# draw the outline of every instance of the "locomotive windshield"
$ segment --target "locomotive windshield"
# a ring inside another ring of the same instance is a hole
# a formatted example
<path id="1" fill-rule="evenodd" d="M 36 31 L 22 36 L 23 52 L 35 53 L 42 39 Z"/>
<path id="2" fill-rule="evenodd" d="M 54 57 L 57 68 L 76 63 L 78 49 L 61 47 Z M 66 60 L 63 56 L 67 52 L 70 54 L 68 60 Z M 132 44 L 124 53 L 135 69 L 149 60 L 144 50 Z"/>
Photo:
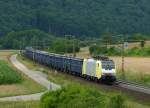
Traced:
<path id="1" fill-rule="evenodd" d="M 114 69 L 115 67 L 114 62 L 111 60 L 107 61 L 102 61 L 102 68 L 108 70 Z"/>

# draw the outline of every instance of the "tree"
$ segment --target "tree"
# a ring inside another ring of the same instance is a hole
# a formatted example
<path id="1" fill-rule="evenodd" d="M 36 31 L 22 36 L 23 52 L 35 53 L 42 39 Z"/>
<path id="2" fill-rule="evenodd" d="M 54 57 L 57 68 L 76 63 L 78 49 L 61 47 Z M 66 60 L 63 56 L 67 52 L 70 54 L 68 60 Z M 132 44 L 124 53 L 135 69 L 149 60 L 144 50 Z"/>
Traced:
<path id="1" fill-rule="evenodd" d="M 133 37 L 132 36 L 133 40 L 138 41 L 140 42 L 140 46 L 143 48 L 145 45 L 146 36 L 139 33 L 137 35 L 136 33 Z"/>
<path id="2" fill-rule="evenodd" d="M 132 39 L 133 37 L 133 40 L 135 40 L 139 41 L 146 40 L 146 36 L 142 34 L 138 33 L 138 34 L 133 35 Z"/>
<path id="3" fill-rule="evenodd" d="M 107 32 L 103 34 L 102 37 L 102 41 L 105 43 L 106 47 L 107 49 L 109 44 L 110 45 L 112 42 L 113 41 L 112 34 L 111 34 Z"/>
<path id="4" fill-rule="evenodd" d="M 49 34 L 48 34 L 36 29 L 31 29 L 33 30 L 28 30 L 17 32 L 12 32 L 6 35 L 4 38 L 0 38 L 0 43 L 2 46 L 2 48 L 7 49 L 20 49 L 21 46 L 32 46 L 36 47 L 34 46 L 38 46 L 42 47 L 43 45 L 42 40 L 47 39 L 45 40 L 50 40 L 49 42 L 49 46 L 50 46 L 52 39 L 53 41 L 53 36 Z"/>
<path id="5" fill-rule="evenodd" d="M 58 38 L 54 40 L 51 47 L 49 48 L 51 52 L 63 54 L 68 53 L 73 53 L 73 46 L 74 48 L 73 43 L 75 46 L 75 52 L 79 52 L 80 48 L 80 46 L 78 46 L 78 43 L 80 43 L 76 40 L 67 40 L 62 38 Z"/>

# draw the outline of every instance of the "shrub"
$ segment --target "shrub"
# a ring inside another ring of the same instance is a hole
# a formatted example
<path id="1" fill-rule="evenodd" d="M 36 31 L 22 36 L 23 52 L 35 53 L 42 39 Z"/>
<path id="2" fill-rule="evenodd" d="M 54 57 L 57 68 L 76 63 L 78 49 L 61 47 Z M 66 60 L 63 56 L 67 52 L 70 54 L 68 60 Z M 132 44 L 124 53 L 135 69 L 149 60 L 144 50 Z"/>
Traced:
<path id="1" fill-rule="evenodd" d="M 58 38 L 54 40 L 51 47 L 49 49 L 50 52 L 59 53 L 59 54 L 63 54 L 67 52 L 68 53 L 73 53 L 73 47 L 75 47 L 75 52 L 79 52 L 80 50 L 79 42 L 76 40 L 67 40 L 62 38 Z"/>
<path id="2" fill-rule="evenodd" d="M 107 55 L 113 56 L 114 55 L 119 55 L 117 56 L 121 55 L 121 49 L 113 47 L 110 47 L 108 50 Z"/>
<path id="3" fill-rule="evenodd" d="M 95 45 L 94 45 L 89 48 L 90 54 L 95 55 L 99 55 L 114 56 L 121 56 L 122 54 L 122 50 L 121 52 L 122 49 L 114 47 L 112 47 L 108 48 Z M 141 48 L 135 47 L 134 48 L 128 49 L 124 51 L 124 55 L 127 56 L 150 56 L 150 47 L 145 47 Z"/>
<path id="4" fill-rule="evenodd" d="M 100 55 L 106 54 L 108 50 L 106 49 L 108 48 L 101 46 L 93 45 L 89 47 L 90 54 L 95 55 L 99 55 L 102 54 Z"/>
<path id="5" fill-rule="evenodd" d="M 7 62 L 3 61 L 0 60 L 0 84 L 10 84 L 17 83 L 21 82 L 21 76 L 13 69 L 9 66 Z"/>
<path id="6" fill-rule="evenodd" d="M 72 84 L 62 88 L 62 89 L 55 91 L 51 91 L 43 95 L 41 99 L 41 107 L 44 108 L 110 108 L 109 104 L 110 105 L 114 102 L 113 108 L 122 108 L 126 107 L 124 105 L 125 100 L 124 99 L 121 95 L 115 95 L 111 96 L 111 94 L 106 94 L 97 90 L 93 88 L 89 88 L 84 86 L 81 86 L 76 84 Z"/>
<path id="7" fill-rule="evenodd" d="M 128 49 L 126 52 L 127 57 L 128 56 L 150 56 L 150 47 L 139 48 L 135 47 L 131 49 Z"/>
<path id="8" fill-rule="evenodd" d="M 121 49 L 113 47 L 108 48 L 101 46 L 94 45 L 89 48 L 90 54 L 95 55 L 107 55 L 111 56 L 116 55 L 121 55 Z"/>

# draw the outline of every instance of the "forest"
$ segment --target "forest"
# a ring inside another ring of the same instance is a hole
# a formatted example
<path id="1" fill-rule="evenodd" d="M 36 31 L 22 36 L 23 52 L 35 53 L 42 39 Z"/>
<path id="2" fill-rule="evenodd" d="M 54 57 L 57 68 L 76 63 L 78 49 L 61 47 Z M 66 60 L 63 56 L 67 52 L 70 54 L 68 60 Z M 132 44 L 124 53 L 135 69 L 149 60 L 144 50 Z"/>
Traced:
<path id="1" fill-rule="evenodd" d="M 15 32 L 25 30 L 34 29 L 38 29 L 47 33 L 51 33 L 57 36 L 62 36 L 66 34 L 71 34 L 75 35 L 79 38 L 83 39 L 86 37 L 99 37 L 102 33 L 107 32 L 119 34 L 136 34 L 134 33 L 150 34 L 150 4 L 149 0 L 0 0 L 0 36 L 4 36 L 10 32 Z"/>

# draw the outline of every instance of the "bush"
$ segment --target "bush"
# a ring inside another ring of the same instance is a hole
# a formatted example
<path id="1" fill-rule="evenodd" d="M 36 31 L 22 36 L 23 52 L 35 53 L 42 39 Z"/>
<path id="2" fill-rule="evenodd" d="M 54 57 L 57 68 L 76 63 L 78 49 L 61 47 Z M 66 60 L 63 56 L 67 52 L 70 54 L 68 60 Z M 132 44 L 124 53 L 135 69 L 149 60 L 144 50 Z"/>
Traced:
<path id="1" fill-rule="evenodd" d="M 139 48 L 135 47 L 131 49 L 129 49 L 125 52 L 127 56 L 150 56 L 150 47 Z"/>
<path id="2" fill-rule="evenodd" d="M 102 55 L 106 53 L 107 53 L 107 49 L 108 48 L 95 45 L 93 45 L 89 47 L 90 54 L 95 55 L 97 55 L 102 54 Z"/>
<path id="3" fill-rule="evenodd" d="M 80 51 L 79 42 L 76 40 L 67 40 L 62 38 L 58 38 L 54 40 L 51 47 L 49 49 L 50 52 L 59 53 L 60 54 L 64 54 L 65 52 L 69 53 L 73 53 L 73 45 L 75 47 L 75 51 L 78 52 Z"/>
<path id="4" fill-rule="evenodd" d="M 113 47 L 110 47 L 107 52 L 107 56 L 108 55 L 112 56 L 110 55 L 114 56 L 112 55 L 117 55 L 117 56 L 121 55 L 121 49 Z"/>
<path id="5" fill-rule="evenodd" d="M 126 107 L 124 105 L 125 100 L 124 99 L 121 95 L 115 95 L 111 96 L 111 94 L 106 94 L 95 89 L 81 86 L 80 85 L 72 84 L 73 85 L 68 85 L 68 86 L 56 91 L 51 91 L 43 95 L 41 99 L 41 107 L 44 108 L 110 108 L 110 106 L 108 106 L 112 104 L 113 101 L 113 108 L 122 108 Z"/>
<path id="6" fill-rule="evenodd" d="M 17 83 L 21 82 L 21 76 L 14 70 L 9 66 L 7 62 L 3 61 L 0 60 L 0 84 L 10 84 Z"/>
<path id="7" fill-rule="evenodd" d="M 122 50 L 121 52 L 122 49 L 114 47 L 112 47 L 108 48 L 95 45 L 94 45 L 89 48 L 90 54 L 95 55 L 99 55 L 114 56 L 121 56 L 122 54 Z M 124 53 L 125 56 L 150 56 L 150 47 L 146 47 L 142 48 L 135 47 L 135 48 L 125 50 Z"/>
<path id="8" fill-rule="evenodd" d="M 111 56 L 116 55 L 121 55 L 121 49 L 113 47 L 108 48 L 101 46 L 94 45 L 89 48 L 90 54 L 95 55 L 107 55 Z"/>

